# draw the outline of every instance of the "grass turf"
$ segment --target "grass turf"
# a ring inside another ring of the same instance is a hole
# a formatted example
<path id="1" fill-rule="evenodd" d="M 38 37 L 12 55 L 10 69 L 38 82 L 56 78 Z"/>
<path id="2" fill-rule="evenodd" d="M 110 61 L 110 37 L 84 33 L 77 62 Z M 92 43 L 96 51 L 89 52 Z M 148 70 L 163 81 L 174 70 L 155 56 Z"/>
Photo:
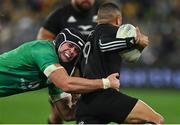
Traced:
<path id="1" fill-rule="evenodd" d="M 48 102 L 48 96 L 47 91 L 48 90 L 44 89 L 39 91 L 34 92 L 30 92 L 13 96 L 6 97 L 4 98 L 0 98 L 0 124 L 4 123 L 14 124 L 12 123 L 21 124 L 37 124 L 41 123 L 42 124 L 47 123 L 47 118 L 50 111 L 50 106 Z M 171 123 L 172 124 L 177 123 L 175 124 L 180 124 L 180 118 L 179 120 L 180 112 L 180 108 L 179 110 L 180 102 L 180 92 L 179 90 L 171 89 L 148 89 L 142 88 L 138 89 L 132 88 L 126 88 L 120 90 L 130 95 L 136 97 L 143 100 L 157 111 L 163 115 L 165 119 L 165 123 L 167 124 Z M 65 122 L 68 123 L 76 123 L 74 122 Z"/>

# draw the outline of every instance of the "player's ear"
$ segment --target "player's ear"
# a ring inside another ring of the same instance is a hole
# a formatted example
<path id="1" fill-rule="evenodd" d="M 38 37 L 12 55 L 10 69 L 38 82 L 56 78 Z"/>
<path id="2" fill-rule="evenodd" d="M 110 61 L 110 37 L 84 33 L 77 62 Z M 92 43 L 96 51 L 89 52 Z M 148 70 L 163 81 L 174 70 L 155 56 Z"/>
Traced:
<path id="1" fill-rule="evenodd" d="M 117 16 L 116 19 L 116 25 L 119 26 L 122 24 L 122 20 L 121 16 Z"/>

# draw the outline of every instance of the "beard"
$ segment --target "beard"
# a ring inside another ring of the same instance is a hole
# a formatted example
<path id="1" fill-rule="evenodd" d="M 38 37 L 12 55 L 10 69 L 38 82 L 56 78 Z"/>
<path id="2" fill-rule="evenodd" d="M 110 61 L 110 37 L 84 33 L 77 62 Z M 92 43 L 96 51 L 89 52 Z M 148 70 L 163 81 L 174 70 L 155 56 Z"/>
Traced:
<path id="1" fill-rule="evenodd" d="M 76 6 L 78 9 L 79 10 L 83 12 L 87 12 L 91 10 L 92 6 L 91 4 L 86 2 L 87 3 L 76 4 Z"/>

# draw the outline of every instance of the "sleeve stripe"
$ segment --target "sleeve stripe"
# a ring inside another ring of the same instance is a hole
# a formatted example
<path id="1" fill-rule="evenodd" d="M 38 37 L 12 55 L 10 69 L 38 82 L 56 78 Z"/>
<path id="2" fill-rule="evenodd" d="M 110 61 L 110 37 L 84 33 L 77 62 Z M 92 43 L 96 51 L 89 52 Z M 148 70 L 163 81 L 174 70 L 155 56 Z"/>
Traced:
<path id="1" fill-rule="evenodd" d="M 105 52 L 115 50 L 125 48 L 127 48 L 127 46 L 121 46 L 112 48 L 105 49 L 101 49 L 101 52 Z"/>
<path id="2" fill-rule="evenodd" d="M 118 40 L 106 43 L 102 43 L 101 39 L 100 41 L 99 39 L 99 43 L 101 51 L 102 52 L 104 52 L 118 49 L 127 48 L 127 45 L 126 40 Z"/>
<path id="3" fill-rule="evenodd" d="M 100 41 L 99 39 L 99 43 L 101 46 L 105 46 L 113 44 L 125 43 L 126 45 L 126 40 L 118 40 L 106 43 L 102 43 L 101 39 Z"/>
<path id="4" fill-rule="evenodd" d="M 57 65 L 53 64 L 49 66 L 44 70 L 44 74 L 48 77 L 49 77 L 49 75 L 53 72 L 58 69 L 65 68 L 59 65 L 60 66 L 55 66 Z"/>
<path id="5" fill-rule="evenodd" d="M 106 49 L 114 47 L 126 46 L 126 43 L 118 43 L 120 44 L 115 44 L 107 46 L 102 46 L 100 45 L 101 50 L 102 49 Z"/>
<path id="6" fill-rule="evenodd" d="M 125 40 L 118 40 L 106 43 L 102 43 L 100 39 L 99 42 L 101 52 L 103 52 L 115 50 L 120 49 L 127 48 L 127 44 Z"/>

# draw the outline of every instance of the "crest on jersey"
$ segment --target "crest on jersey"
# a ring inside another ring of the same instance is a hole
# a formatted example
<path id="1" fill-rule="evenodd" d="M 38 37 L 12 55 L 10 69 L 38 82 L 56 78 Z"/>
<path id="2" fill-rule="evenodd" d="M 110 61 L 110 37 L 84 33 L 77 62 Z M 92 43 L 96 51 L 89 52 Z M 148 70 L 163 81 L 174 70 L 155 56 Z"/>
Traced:
<path id="1" fill-rule="evenodd" d="M 92 25 L 79 25 L 78 28 L 84 30 L 82 31 L 86 31 L 90 29 L 90 28 L 94 28 L 93 27 Z"/>

